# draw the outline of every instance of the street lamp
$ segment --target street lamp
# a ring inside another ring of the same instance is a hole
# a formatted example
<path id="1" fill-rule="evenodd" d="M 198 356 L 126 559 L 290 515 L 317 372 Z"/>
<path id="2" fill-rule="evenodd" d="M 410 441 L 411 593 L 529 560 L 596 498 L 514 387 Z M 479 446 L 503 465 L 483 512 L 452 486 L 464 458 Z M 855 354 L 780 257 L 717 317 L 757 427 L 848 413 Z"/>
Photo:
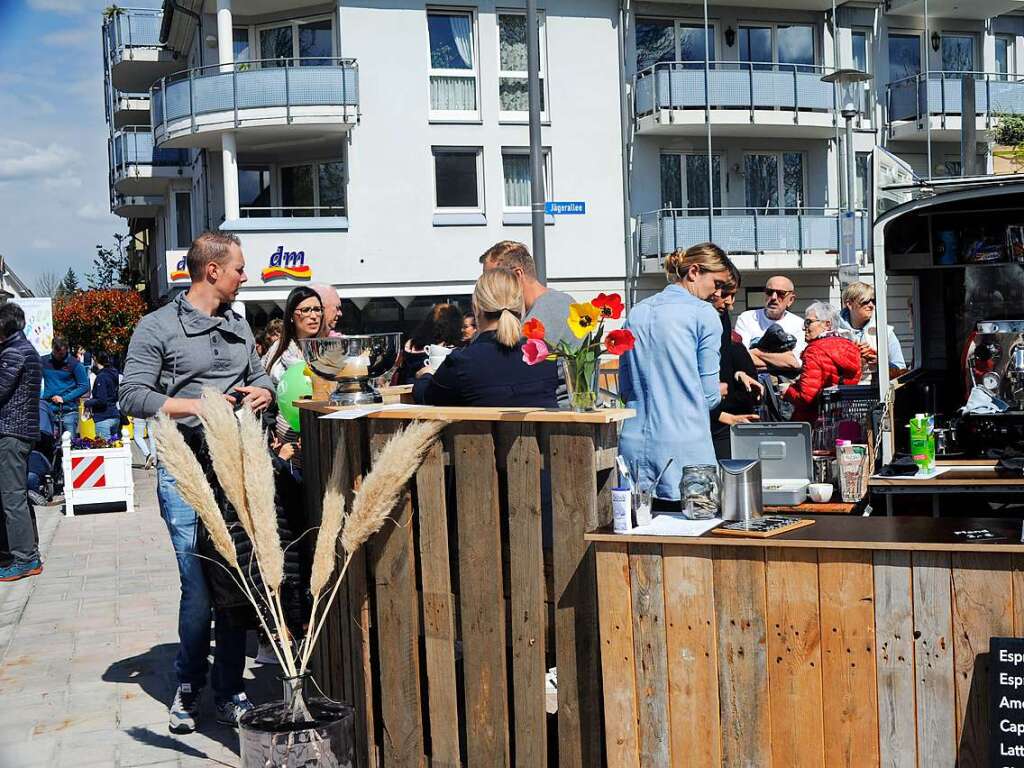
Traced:
<path id="1" fill-rule="evenodd" d="M 839 69 L 825 75 L 820 79 L 824 82 L 835 84 L 840 112 L 845 120 L 847 184 L 847 212 L 854 212 L 854 160 L 852 120 L 860 114 L 863 102 L 864 84 L 873 78 L 868 73 L 855 69 Z"/>

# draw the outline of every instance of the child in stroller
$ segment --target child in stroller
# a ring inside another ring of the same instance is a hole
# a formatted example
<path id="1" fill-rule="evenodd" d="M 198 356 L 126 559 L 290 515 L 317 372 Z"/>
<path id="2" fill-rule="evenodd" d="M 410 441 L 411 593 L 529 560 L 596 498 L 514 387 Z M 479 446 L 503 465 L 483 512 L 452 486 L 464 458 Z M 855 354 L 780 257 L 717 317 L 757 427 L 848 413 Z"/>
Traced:
<path id="1" fill-rule="evenodd" d="M 62 492 L 61 453 L 61 444 L 59 430 L 60 420 L 55 418 L 48 404 L 41 401 L 39 407 L 40 435 L 29 456 L 27 482 L 29 499 L 33 505 L 46 505 L 52 503 L 53 499 Z"/>

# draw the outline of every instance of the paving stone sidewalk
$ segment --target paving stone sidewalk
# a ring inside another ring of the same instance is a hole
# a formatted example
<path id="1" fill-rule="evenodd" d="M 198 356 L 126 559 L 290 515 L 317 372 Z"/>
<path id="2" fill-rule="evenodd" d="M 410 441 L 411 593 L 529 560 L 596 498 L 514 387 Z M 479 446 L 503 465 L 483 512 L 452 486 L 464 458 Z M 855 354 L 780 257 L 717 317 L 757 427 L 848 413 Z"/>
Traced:
<path id="1" fill-rule="evenodd" d="M 39 509 L 37 516 L 45 570 L 40 576 L 0 586 L 0 744 L 0 768 L 80 766 L 238 766 L 237 732 L 214 723 L 211 692 L 204 691 L 205 718 L 196 733 L 178 737 L 167 731 L 167 706 L 174 691 L 173 657 L 175 652 L 179 583 L 174 556 L 155 499 L 155 472 L 135 469 L 136 512 L 107 512 L 64 517 L 59 506 Z M 253 668 L 251 656 L 246 675 L 250 698 L 259 703 L 269 698 L 277 668 Z"/>

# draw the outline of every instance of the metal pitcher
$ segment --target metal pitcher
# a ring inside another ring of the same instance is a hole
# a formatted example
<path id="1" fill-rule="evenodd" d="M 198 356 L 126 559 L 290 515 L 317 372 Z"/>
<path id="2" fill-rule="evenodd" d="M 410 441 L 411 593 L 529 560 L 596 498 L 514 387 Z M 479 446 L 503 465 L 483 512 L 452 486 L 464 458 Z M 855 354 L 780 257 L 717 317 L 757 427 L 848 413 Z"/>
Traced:
<path id="1" fill-rule="evenodd" d="M 721 473 L 721 517 L 727 521 L 743 521 L 762 516 L 763 507 L 762 482 L 760 461 L 756 459 L 727 459 L 719 461 Z"/>

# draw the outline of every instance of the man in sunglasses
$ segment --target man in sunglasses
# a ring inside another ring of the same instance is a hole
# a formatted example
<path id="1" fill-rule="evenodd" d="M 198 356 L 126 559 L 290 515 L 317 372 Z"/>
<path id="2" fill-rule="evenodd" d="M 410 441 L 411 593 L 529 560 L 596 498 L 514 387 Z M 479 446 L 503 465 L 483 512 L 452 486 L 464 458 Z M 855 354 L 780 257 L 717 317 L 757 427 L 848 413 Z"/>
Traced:
<path id="1" fill-rule="evenodd" d="M 762 309 L 744 311 L 736 321 L 735 330 L 740 336 L 758 367 L 786 371 L 799 371 L 801 367 L 801 354 L 806 344 L 804 339 L 803 320 L 800 316 L 789 311 L 796 299 L 795 287 L 791 280 L 783 276 L 772 276 L 767 282 L 765 288 L 765 305 Z M 776 324 L 797 340 L 796 348 L 788 352 L 764 352 L 753 347 L 769 328 Z"/>
<path id="2" fill-rule="evenodd" d="M 861 384 L 870 384 L 877 370 L 878 329 L 875 323 L 875 292 L 873 286 L 863 282 L 854 282 L 845 289 L 842 296 L 843 308 L 840 320 L 840 327 L 844 334 L 858 345 L 862 358 L 862 375 Z M 892 326 L 887 326 L 886 333 L 890 372 L 894 373 L 906 369 L 906 363 L 900 343 Z"/>

